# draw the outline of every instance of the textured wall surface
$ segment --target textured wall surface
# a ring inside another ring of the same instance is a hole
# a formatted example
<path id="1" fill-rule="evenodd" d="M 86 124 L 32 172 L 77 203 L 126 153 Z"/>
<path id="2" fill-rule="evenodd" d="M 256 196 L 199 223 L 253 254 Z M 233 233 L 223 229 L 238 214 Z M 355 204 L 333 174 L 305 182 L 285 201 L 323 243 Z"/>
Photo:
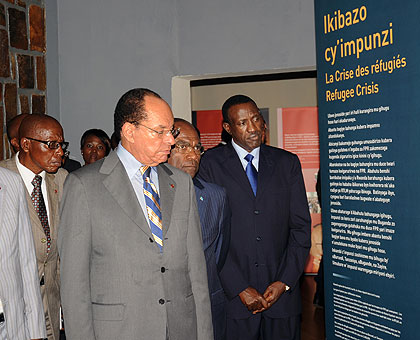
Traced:
<path id="1" fill-rule="evenodd" d="M 44 2 L 33 0 L 0 0 L 0 136 L 0 159 L 7 158 L 11 155 L 6 134 L 6 122 L 18 114 L 23 113 L 46 113 L 46 35 Z"/>

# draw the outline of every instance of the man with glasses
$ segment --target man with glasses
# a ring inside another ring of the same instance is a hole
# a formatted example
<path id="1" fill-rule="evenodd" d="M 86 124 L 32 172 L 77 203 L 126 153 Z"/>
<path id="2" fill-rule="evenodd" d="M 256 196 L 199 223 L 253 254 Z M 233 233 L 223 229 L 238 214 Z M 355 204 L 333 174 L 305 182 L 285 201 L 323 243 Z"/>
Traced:
<path id="1" fill-rule="evenodd" d="M 64 142 L 63 130 L 59 122 L 50 116 L 37 114 L 32 114 L 24 118 L 19 128 L 20 151 L 10 159 L 0 162 L 1 166 L 20 174 L 27 190 L 26 195 L 34 240 L 38 268 L 39 280 L 45 315 L 48 340 L 58 340 L 60 335 L 59 325 L 60 311 L 60 287 L 58 266 L 59 262 L 57 247 L 57 232 L 59 217 L 59 204 L 67 171 L 60 168 L 63 155 L 69 143 Z"/>
<path id="2" fill-rule="evenodd" d="M 203 148 L 202 148 L 198 131 L 191 123 L 179 118 L 175 118 L 174 123 L 174 127 L 179 130 L 179 134 L 175 139 L 175 144 L 172 148 L 168 163 L 187 173 L 193 178 L 203 238 L 203 247 L 206 260 L 208 281 L 211 305 L 214 334 L 215 340 L 221 340 L 225 339 L 226 318 L 225 310 L 226 298 L 219 277 L 218 273 L 223 266 L 226 257 L 230 239 L 230 213 L 227 202 L 227 197 L 224 189 L 215 184 L 209 183 L 195 177 L 198 171 Z"/>
<path id="3" fill-rule="evenodd" d="M 96 340 L 109 339 L 130 339 L 213 340 L 210 304 L 200 226 L 192 180 L 187 174 L 165 163 L 178 132 L 173 126 L 174 121 L 170 106 L 153 91 L 139 88 L 128 91 L 118 101 L 114 115 L 115 133 L 121 136 L 119 146 L 106 157 L 69 175 L 65 185 L 61 213 L 59 247 L 61 263 L 62 302 L 67 338 L 72 339 Z"/>

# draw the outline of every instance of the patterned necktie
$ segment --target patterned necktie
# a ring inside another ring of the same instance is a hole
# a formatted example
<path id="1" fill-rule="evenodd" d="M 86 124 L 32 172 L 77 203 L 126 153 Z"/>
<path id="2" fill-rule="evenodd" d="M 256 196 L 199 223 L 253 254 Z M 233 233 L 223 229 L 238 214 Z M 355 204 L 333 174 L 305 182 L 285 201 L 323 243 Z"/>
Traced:
<path id="1" fill-rule="evenodd" d="M 150 179 L 150 175 L 151 169 L 149 166 L 144 166 L 139 168 L 144 180 L 143 188 L 148 216 L 150 222 L 150 226 L 153 237 L 155 241 L 158 245 L 161 253 L 162 252 L 163 242 L 162 223 L 162 219 L 159 194 L 158 195 L 157 189 Z"/>
<path id="2" fill-rule="evenodd" d="M 258 173 L 256 169 L 252 163 L 254 156 L 250 154 L 248 154 L 245 156 L 245 160 L 249 162 L 248 163 L 246 167 L 246 173 L 253 191 L 255 196 L 256 196 L 257 190 L 257 183 Z"/>
<path id="3" fill-rule="evenodd" d="M 45 203 L 41 189 L 42 177 L 39 175 L 35 175 L 35 176 L 31 183 L 34 187 L 31 196 L 34 208 L 37 213 L 44 230 L 46 236 L 47 244 L 47 252 L 51 251 L 50 250 L 51 244 L 50 227 L 49 229 L 48 217 L 46 208 Z"/>

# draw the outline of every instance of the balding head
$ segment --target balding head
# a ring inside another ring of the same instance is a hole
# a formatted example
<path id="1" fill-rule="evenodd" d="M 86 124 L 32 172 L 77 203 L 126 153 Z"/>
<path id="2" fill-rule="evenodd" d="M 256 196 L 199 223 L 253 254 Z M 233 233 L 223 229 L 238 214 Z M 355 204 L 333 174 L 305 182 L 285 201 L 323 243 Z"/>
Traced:
<path id="1" fill-rule="evenodd" d="M 7 134 L 9 142 L 14 152 L 15 153 L 16 153 L 20 150 L 20 146 L 19 144 L 20 140 L 19 135 L 19 129 L 22 122 L 25 118 L 29 116 L 30 115 L 25 113 L 16 116 L 8 121 L 7 124 Z"/>
<path id="2" fill-rule="evenodd" d="M 175 145 L 172 149 L 168 161 L 168 163 L 187 173 L 192 177 L 194 177 L 198 171 L 200 159 L 201 159 L 201 145 L 198 130 L 191 124 L 185 120 L 179 118 L 175 118 L 174 123 L 174 128 L 179 129 L 179 133 L 175 140 Z"/>
<path id="3" fill-rule="evenodd" d="M 59 122 L 55 119 L 49 116 L 41 114 L 31 114 L 23 120 L 20 126 L 19 131 L 21 149 L 19 155 L 19 162 L 36 174 L 45 171 L 49 173 L 55 173 L 61 165 L 62 158 L 65 150 L 64 151 L 60 145 L 56 149 L 48 147 L 48 142 L 56 142 L 60 143 L 64 141 L 63 130 Z M 57 143 L 50 143 L 50 146 L 55 144 Z"/>

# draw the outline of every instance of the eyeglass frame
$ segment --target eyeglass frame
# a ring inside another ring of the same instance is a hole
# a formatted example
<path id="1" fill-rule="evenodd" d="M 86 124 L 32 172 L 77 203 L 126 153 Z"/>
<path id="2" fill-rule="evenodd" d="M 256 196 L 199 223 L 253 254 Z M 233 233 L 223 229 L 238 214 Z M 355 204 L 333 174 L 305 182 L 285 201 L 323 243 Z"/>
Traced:
<path id="1" fill-rule="evenodd" d="M 46 146 L 47 144 L 48 149 L 52 150 L 56 150 L 60 147 L 54 147 L 56 148 L 51 147 L 52 143 L 56 143 L 56 145 L 59 145 L 63 151 L 64 152 L 66 152 L 69 145 L 69 142 L 64 142 L 66 141 L 61 142 L 55 141 L 45 141 L 29 137 L 24 137 L 30 140 L 45 144 Z"/>
<path id="2" fill-rule="evenodd" d="M 204 154 L 204 148 L 201 144 L 201 143 L 194 146 L 192 146 L 188 143 L 180 144 L 182 143 L 175 143 L 172 148 L 176 148 L 180 153 L 188 153 L 192 151 L 195 151 L 193 152 L 200 155 L 200 156 Z M 184 145 L 186 148 L 181 150 L 180 145 Z M 199 149 L 195 148 L 198 147 L 199 147 Z M 187 151 L 182 151 L 182 150 L 186 150 Z"/>
<path id="3" fill-rule="evenodd" d="M 158 131 L 143 124 L 137 121 L 135 122 L 129 122 L 132 124 L 136 125 L 140 125 L 144 127 L 157 134 L 159 138 L 163 138 L 164 134 L 168 137 L 168 136 L 172 135 L 174 139 L 178 136 L 180 132 L 180 128 L 176 128 L 176 130 L 173 126 L 171 129 Z M 166 135 L 165 133 L 166 130 Z"/>

